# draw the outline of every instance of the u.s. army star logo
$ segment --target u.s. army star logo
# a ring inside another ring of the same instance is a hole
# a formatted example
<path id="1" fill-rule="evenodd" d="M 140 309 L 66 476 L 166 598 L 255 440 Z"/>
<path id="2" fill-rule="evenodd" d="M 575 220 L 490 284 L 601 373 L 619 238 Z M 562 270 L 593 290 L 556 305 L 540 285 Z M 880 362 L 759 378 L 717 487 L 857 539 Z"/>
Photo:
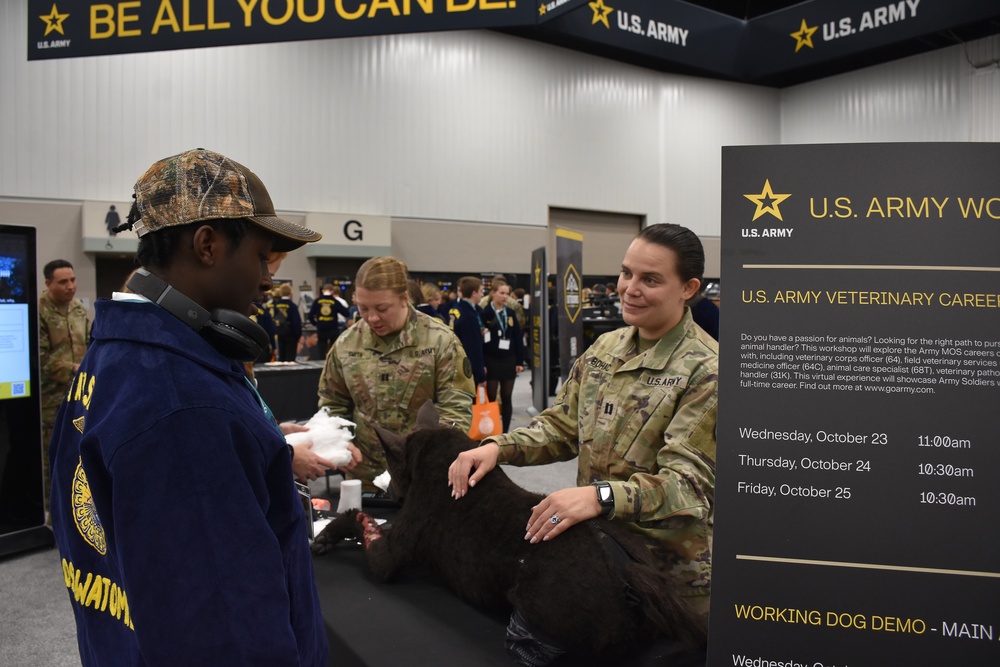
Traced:
<path id="1" fill-rule="evenodd" d="M 605 5 L 603 0 L 595 0 L 588 3 L 589 7 L 593 10 L 592 26 L 598 23 L 602 23 L 606 28 L 610 29 L 610 25 L 608 20 L 608 16 L 614 9 Z"/>
<path id="2" fill-rule="evenodd" d="M 796 40 L 795 52 L 798 53 L 803 46 L 806 46 L 813 50 L 814 47 L 812 39 L 814 33 L 818 30 L 818 26 L 809 27 L 805 19 L 803 19 L 799 30 L 790 34 L 790 36 Z"/>
<path id="3" fill-rule="evenodd" d="M 77 528 L 84 540 L 103 556 L 107 549 L 105 533 L 97 513 L 81 460 L 78 464 L 74 476 L 71 495 L 73 519 Z"/>
<path id="4" fill-rule="evenodd" d="M 756 210 L 752 220 L 755 221 L 765 213 L 769 213 L 779 220 L 783 220 L 778 206 L 785 200 L 791 196 L 791 194 L 775 194 L 772 189 L 768 179 L 766 179 L 763 190 L 760 194 L 744 194 L 743 196 L 755 204 L 756 204 Z"/>
<path id="5" fill-rule="evenodd" d="M 65 35 L 63 23 L 70 15 L 67 13 L 60 13 L 55 3 L 52 6 L 51 12 L 47 15 L 42 15 L 38 17 L 46 23 L 46 28 L 43 36 L 47 36 L 52 32 L 57 32 L 62 35 Z"/>

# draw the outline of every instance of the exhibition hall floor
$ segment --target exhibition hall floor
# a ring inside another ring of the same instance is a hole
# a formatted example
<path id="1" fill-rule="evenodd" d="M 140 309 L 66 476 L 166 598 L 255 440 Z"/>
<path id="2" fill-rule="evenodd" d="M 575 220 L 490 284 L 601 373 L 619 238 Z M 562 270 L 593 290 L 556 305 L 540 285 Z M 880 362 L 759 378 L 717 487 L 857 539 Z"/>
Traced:
<path id="1" fill-rule="evenodd" d="M 0 558 L 0 665 L 22 667 L 76 667 L 80 665 L 74 620 L 56 549 L 37 550 Z M 544 466 L 521 468 L 505 467 L 509 475 L 525 488 L 543 493 L 575 484 L 576 460 Z M 513 396 L 514 413 L 511 428 L 525 425 L 531 420 L 526 410 L 531 403 L 530 373 L 526 371 L 516 381 Z M 328 495 L 324 479 L 310 483 L 314 496 L 321 497 Z M 339 478 L 331 478 L 331 487 L 336 493 Z"/>

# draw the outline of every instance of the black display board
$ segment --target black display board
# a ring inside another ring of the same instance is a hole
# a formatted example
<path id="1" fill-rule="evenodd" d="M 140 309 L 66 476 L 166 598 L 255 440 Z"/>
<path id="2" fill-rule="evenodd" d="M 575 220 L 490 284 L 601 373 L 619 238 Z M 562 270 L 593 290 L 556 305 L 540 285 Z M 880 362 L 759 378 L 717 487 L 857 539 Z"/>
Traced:
<path id="1" fill-rule="evenodd" d="M 531 262 L 533 268 L 530 279 L 529 290 L 530 341 L 532 400 L 533 406 L 538 413 L 545 410 L 548 405 L 549 365 L 549 345 L 550 327 L 548 315 L 549 303 L 547 286 L 546 247 L 541 247 L 533 250 Z"/>
<path id="2" fill-rule="evenodd" d="M 567 378 L 573 364 L 583 351 L 582 298 L 582 264 L 583 234 L 564 228 L 556 228 L 556 245 L 557 263 L 556 284 L 558 316 L 560 376 L 564 382 Z"/>
<path id="3" fill-rule="evenodd" d="M 722 323 L 714 571 L 709 665 L 762 666 L 1000 665 L 1000 544 L 994 528 L 1000 505 L 996 407 L 1000 392 L 1000 183 L 996 176 L 1000 144 L 865 144 L 725 148 L 723 152 L 722 269 L 728 292 Z"/>
<path id="4" fill-rule="evenodd" d="M 38 337 L 38 302 L 36 248 L 36 230 L 30 227 L 0 225 L 0 556 L 39 546 L 53 544 L 52 534 L 44 525 L 43 485 Z"/>

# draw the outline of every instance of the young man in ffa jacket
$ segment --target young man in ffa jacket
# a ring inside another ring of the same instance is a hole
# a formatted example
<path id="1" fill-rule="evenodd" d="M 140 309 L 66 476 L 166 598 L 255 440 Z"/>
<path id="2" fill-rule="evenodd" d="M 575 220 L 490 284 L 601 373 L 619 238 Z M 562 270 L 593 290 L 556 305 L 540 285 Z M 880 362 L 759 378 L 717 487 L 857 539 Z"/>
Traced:
<path id="1" fill-rule="evenodd" d="M 248 318 L 256 298 L 273 286 L 266 262 L 271 251 L 290 251 L 322 235 L 278 217 L 261 180 L 249 170 L 219 153 L 197 149 L 156 162 L 135 184 L 136 202 L 125 226 L 139 233 L 138 270 L 127 286 L 133 292 L 97 302 L 93 341 L 57 414 L 50 451 L 53 480 L 51 500 L 53 530 L 72 607 L 83 666 L 194 665 L 326 666 L 329 652 L 308 546 L 309 521 L 294 485 L 290 450 L 271 413 L 244 373 L 241 362 L 253 359 L 267 343 L 266 334 Z"/>
<path id="2" fill-rule="evenodd" d="M 483 324 L 478 304 L 483 294 L 481 279 L 473 276 L 465 276 L 459 280 L 457 288 L 461 298 L 455 301 L 449 311 L 449 323 L 454 332 L 461 342 L 472 366 L 474 381 L 478 385 L 486 382 L 486 372 L 483 348 Z"/>

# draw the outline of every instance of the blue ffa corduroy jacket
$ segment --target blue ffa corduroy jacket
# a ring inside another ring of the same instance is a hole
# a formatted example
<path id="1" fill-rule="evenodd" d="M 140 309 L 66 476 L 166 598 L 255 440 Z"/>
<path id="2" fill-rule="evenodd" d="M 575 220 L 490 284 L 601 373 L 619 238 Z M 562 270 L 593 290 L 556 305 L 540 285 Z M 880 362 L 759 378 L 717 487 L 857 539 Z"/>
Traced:
<path id="1" fill-rule="evenodd" d="M 463 299 L 459 299 L 449 311 L 449 323 L 454 332 L 461 342 L 472 367 L 474 380 L 477 385 L 486 381 L 486 375 L 483 348 L 482 322 L 476 306 Z"/>
<path id="2" fill-rule="evenodd" d="M 76 621 L 83 665 L 327 665 L 328 650 L 307 537 L 307 520 L 293 482 L 289 449 L 271 417 L 266 415 L 239 364 L 224 357 L 178 319 L 154 304 L 100 300 L 96 305 L 93 342 L 58 414 L 50 450 L 52 524 Z"/>

